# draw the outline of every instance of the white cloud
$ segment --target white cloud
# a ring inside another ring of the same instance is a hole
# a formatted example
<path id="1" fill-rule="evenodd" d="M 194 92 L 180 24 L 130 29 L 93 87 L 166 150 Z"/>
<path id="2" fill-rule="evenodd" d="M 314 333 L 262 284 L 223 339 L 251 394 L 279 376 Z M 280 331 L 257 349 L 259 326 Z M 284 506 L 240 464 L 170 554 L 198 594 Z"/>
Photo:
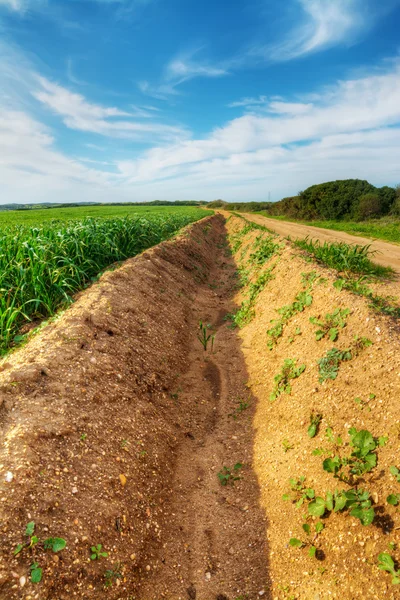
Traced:
<path id="1" fill-rule="evenodd" d="M 256 98 L 250 97 L 241 98 L 241 100 L 232 102 L 227 105 L 230 108 L 254 107 L 259 105 L 264 106 L 267 104 L 268 100 L 267 96 L 262 96 L 262 95 Z"/>
<path id="2" fill-rule="evenodd" d="M 73 92 L 42 77 L 37 77 L 41 88 L 33 92 L 34 97 L 49 108 L 55 113 L 63 117 L 64 124 L 69 128 L 81 131 L 91 132 L 106 136 L 128 139 L 144 139 L 148 140 L 149 136 L 153 139 L 170 140 L 176 140 L 187 136 L 187 132 L 183 128 L 148 121 L 144 123 L 132 120 L 135 114 L 121 110 L 115 107 L 105 107 L 88 102 L 82 95 Z"/>
<path id="3" fill-rule="evenodd" d="M 368 77 L 339 82 L 335 88 L 324 91 L 315 97 L 314 104 L 273 102 L 268 105 L 273 114 L 247 114 L 231 121 L 224 126 L 215 130 L 204 139 L 185 141 L 167 148 L 154 148 L 135 161 L 124 160 L 118 164 L 121 174 L 134 184 L 162 181 L 169 185 L 173 182 L 190 181 L 194 188 L 197 184 L 206 186 L 221 182 L 237 181 L 244 183 L 246 178 L 263 180 L 270 171 L 270 177 L 279 177 L 275 170 L 277 164 L 286 169 L 285 181 L 292 171 L 297 172 L 299 168 L 312 172 L 314 166 L 310 161 L 322 153 L 317 165 L 324 164 L 326 173 L 330 172 L 329 180 L 339 176 L 337 166 L 340 158 L 341 169 L 347 175 L 353 166 L 353 177 L 360 177 L 359 167 L 365 177 L 369 175 L 362 165 L 362 156 L 372 156 L 378 142 L 386 133 L 400 151 L 399 129 L 389 129 L 400 123 L 400 66 L 397 62 L 390 71 Z M 395 167 L 394 157 L 382 164 L 378 153 L 372 173 L 383 173 Z M 344 140 L 359 140 L 350 150 L 346 141 L 346 153 L 343 149 Z M 380 144 L 379 154 L 393 154 L 393 146 L 388 153 Z M 314 182 L 319 181 L 319 172 L 315 171 Z M 397 180 L 393 171 L 393 178 L 388 182 Z"/>
<path id="4" fill-rule="evenodd" d="M 350 43 L 360 31 L 370 23 L 364 17 L 361 0 L 336 0 L 332 1 L 320 0 L 296 0 L 303 12 L 303 17 L 299 25 L 290 30 L 285 39 L 275 44 L 269 44 L 252 48 L 250 55 L 261 56 L 268 61 L 284 61 L 289 60 L 342 43 Z"/>

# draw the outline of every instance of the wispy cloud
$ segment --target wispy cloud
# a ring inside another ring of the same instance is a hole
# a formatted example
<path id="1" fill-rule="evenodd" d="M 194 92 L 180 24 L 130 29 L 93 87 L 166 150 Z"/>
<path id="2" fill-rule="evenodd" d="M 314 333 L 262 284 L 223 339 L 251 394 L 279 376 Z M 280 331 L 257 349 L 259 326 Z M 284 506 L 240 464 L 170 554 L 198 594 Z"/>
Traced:
<path id="1" fill-rule="evenodd" d="M 106 107 L 89 102 L 80 94 L 74 93 L 69 90 L 42 77 L 38 77 L 40 88 L 32 92 L 35 98 L 52 110 L 52 112 L 61 116 L 65 125 L 71 129 L 95 133 L 106 136 L 128 139 L 140 139 L 147 138 L 166 140 L 177 140 L 187 136 L 187 132 L 182 128 L 155 122 L 146 122 L 134 121 L 135 114 L 115 107 Z"/>
<path id="2" fill-rule="evenodd" d="M 251 60 L 264 60 L 268 62 L 281 62 L 294 59 L 341 44 L 350 45 L 356 41 L 364 33 L 374 26 L 376 20 L 399 4 L 399 0 L 382 0 L 379 4 L 371 0 L 292 0 L 292 8 L 288 12 L 294 26 L 288 23 L 288 31 L 283 40 L 275 43 L 253 45 L 245 54 L 243 58 L 244 62 Z"/>
<path id="3" fill-rule="evenodd" d="M 146 81 L 139 82 L 139 88 L 143 93 L 158 99 L 165 100 L 172 96 L 180 95 L 179 86 L 188 81 L 198 77 L 207 78 L 216 78 L 225 76 L 230 74 L 227 68 L 222 64 L 214 64 L 194 58 L 201 52 L 202 47 L 189 52 L 183 53 L 173 58 L 166 66 L 159 84 L 153 85 Z"/>

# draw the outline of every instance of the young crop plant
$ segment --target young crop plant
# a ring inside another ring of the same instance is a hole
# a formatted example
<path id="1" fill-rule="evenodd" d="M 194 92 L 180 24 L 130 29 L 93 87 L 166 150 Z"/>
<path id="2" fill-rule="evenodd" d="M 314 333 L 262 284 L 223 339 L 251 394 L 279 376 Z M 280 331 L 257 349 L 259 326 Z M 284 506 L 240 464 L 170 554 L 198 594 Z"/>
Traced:
<path id="1" fill-rule="evenodd" d="M 325 356 L 318 360 L 317 362 L 319 369 L 319 382 L 322 383 L 329 379 L 333 380 L 337 378 L 339 370 L 340 362 L 347 361 L 352 359 L 352 352 L 348 349 L 343 351 L 336 348 L 333 348 L 327 352 Z"/>
<path id="2" fill-rule="evenodd" d="M 315 542 L 318 536 L 324 529 L 324 525 L 320 520 L 314 525 L 313 529 L 308 523 L 304 523 L 302 526 L 304 532 L 309 536 L 313 536 L 311 540 L 303 541 L 297 538 L 291 538 L 289 541 L 289 545 L 300 549 L 308 547 L 308 553 L 311 558 L 316 558 L 318 550 L 315 545 Z"/>
<path id="3" fill-rule="evenodd" d="M 363 276 L 355 280 L 353 277 L 339 278 L 333 283 L 334 287 L 340 291 L 344 289 L 348 290 L 356 295 L 365 296 L 369 301 L 369 307 L 376 311 L 376 312 L 390 316 L 394 318 L 400 318 L 400 307 L 396 304 L 397 298 L 390 296 L 380 296 L 374 293 L 372 289 L 366 284 L 372 281 L 370 277 Z"/>
<path id="4" fill-rule="evenodd" d="M 315 498 L 315 490 L 311 488 L 307 488 L 305 485 L 305 478 L 306 477 L 302 476 L 298 479 L 292 478 L 289 481 L 291 489 L 291 492 L 282 496 L 283 501 L 290 501 L 295 504 L 298 509 L 303 503 L 311 500 Z"/>
<path id="5" fill-rule="evenodd" d="M 312 413 L 310 417 L 310 424 L 307 431 L 309 438 L 313 438 L 317 435 L 320 423 L 322 419 L 322 415 L 318 413 L 316 414 Z"/>
<path id="6" fill-rule="evenodd" d="M 224 466 L 220 472 L 218 472 L 217 476 L 222 486 L 226 486 L 229 484 L 234 484 L 234 482 L 241 479 L 240 472 L 244 465 L 241 463 L 237 463 L 231 468 Z"/>
<path id="7" fill-rule="evenodd" d="M 238 417 L 238 416 L 250 406 L 250 402 L 248 400 L 247 402 L 239 398 L 238 406 L 235 408 L 233 412 L 228 414 L 228 416 L 233 418 L 235 421 Z"/>
<path id="8" fill-rule="evenodd" d="M 400 585 L 400 570 L 396 569 L 395 563 L 391 555 L 387 553 L 380 553 L 378 556 L 378 568 L 382 570 L 390 573 L 392 577 L 392 585 Z"/>
<path id="9" fill-rule="evenodd" d="M 215 334 L 209 333 L 209 330 L 211 326 L 210 324 L 204 325 L 202 321 L 200 321 L 199 326 L 199 332 L 197 335 L 197 337 L 203 347 L 204 351 L 206 352 L 208 348 L 208 344 L 211 343 L 211 354 L 213 351 L 215 337 Z"/>
<path id="10" fill-rule="evenodd" d="M 344 309 L 336 308 L 332 313 L 328 313 L 321 319 L 314 317 L 309 318 L 310 322 L 318 327 L 315 333 L 317 342 L 327 336 L 334 343 L 338 338 L 340 329 L 343 329 L 346 325 L 346 321 L 347 317 L 350 313 L 350 309 Z"/>
<path id="11" fill-rule="evenodd" d="M 282 446 L 285 453 L 286 453 L 290 450 L 294 448 L 294 444 L 289 441 L 289 440 L 285 438 L 282 442 Z"/>
<path id="12" fill-rule="evenodd" d="M 400 494 L 396 493 L 398 494 L 392 494 L 388 495 L 386 501 L 387 499 L 388 504 L 395 506 L 397 506 L 400 502 Z M 397 482 L 399 482 L 400 484 L 400 473 L 399 469 L 395 466 L 391 466 L 389 470 L 392 475 L 396 478 Z"/>
<path id="13" fill-rule="evenodd" d="M 249 323 L 254 316 L 254 305 L 259 294 L 273 277 L 273 273 L 272 272 L 275 266 L 274 265 L 260 274 L 255 282 L 250 284 L 247 298 L 243 302 L 240 308 L 233 317 L 235 325 L 241 328 L 245 325 Z"/>
<path id="14" fill-rule="evenodd" d="M 281 372 L 277 374 L 274 378 L 275 383 L 273 391 L 270 395 L 270 401 L 275 401 L 282 393 L 291 394 L 292 388 L 291 381 L 299 377 L 306 370 L 306 365 L 303 364 L 299 366 L 296 366 L 296 360 L 290 359 L 285 359 Z"/>

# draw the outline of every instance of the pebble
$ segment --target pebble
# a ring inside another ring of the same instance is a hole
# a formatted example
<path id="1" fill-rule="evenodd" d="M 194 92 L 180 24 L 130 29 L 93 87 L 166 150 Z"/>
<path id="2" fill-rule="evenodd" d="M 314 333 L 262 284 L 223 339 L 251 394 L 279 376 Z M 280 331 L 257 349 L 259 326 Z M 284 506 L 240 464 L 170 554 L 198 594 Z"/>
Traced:
<path id="1" fill-rule="evenodd" d="M 211 578 L 211 574 L 210 572 L 206 572 L 205 574 L 205 578 L 208 582 Z"/>
<path id="2" fill-rule="evenodd" d="M 77 494 L 78 492 L 78 491 L 77 487 L 73 487 L 72 490 L 72 494 Z"/>
<path id="3" fill-rule="evenodd" d="M 5 476 L 5 481 L 9 483 L 13 481 L 14 476 L 12 472 L 8 471 Z"/>
<path id="4" fill-rule="evenodd" d="M 146 566 L 146 571 L 150 571 L 151 570 L 151 566 L 149 565 Z"/>
<path id="5" fill-rule="evenodd" d="M 19 580 L 20 586 L 23 587 L 25 586 L 26 582 L 26 578 L 25 576 L 21 576 Z"/>

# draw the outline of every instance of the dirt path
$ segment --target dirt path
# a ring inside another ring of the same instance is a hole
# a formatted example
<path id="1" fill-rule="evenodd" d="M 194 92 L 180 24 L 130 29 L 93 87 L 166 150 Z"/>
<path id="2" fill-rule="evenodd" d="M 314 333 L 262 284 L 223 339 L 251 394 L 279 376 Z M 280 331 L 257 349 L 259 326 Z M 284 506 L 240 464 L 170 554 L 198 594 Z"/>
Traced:
<path id="1" fill-rule="evenodd" d="M 322 242 L 343 242 L 351 244 L 355 244 L 366 245 L 371 244 L 371 250 L 375 252 L 374 261 L 382 265 L 391 267 L 395 270 L 400 273 L 400 246 L 383 241 L 371 239 L 359 236 L 354 236 L 344 232 L 319 228 L 317 227 L 284 221 L 280 221 L 251 213 L 243 213 L 244 217 L 256 223 L 264 225 L 279 234 L 286 237 L 290 236 L 295 239 L 309 237 L 320 240 Z"/>
<path id="2" fill-rule="evenodd" d="M 215 340 L 214 351 L 204 352 L 197 338 L 193 336 L 189 357 L 190 368 L 179 380 L 176 401 L 186 415 L 185 441 L 180 446 L 176 465 L 172 499 L 168 506 L 168 514 L 162 547 L 154 557 L 151 575 L 140 591 L 139 597 L 148 600 L 168 599 L 231 600 L 238 598 L 269 598 L 268 560 L 265 516 L 259 505 L 259 487 L 252 468 L 253 429 L 252 422 L 256 402 L 246 385 L 248 376 L 241 351 L 237 332 L 227 327 L 224 316 L 235 310 L 232 298 L 235 293 L 235 265 L 229 253 L 223 231 L 218 247 L 218 253 L 208 279 L 208 284 L 199 288 L 193 303 L 192 332 L 198 331 L 199 320 L 212 324 Z M 241 479 L 222 487 L 217 475 L 226 466 L 231 469 L 237 462 L 244 465 L 238 472 Z M 246 408 L 239 411 L 241 401 Z"/>

